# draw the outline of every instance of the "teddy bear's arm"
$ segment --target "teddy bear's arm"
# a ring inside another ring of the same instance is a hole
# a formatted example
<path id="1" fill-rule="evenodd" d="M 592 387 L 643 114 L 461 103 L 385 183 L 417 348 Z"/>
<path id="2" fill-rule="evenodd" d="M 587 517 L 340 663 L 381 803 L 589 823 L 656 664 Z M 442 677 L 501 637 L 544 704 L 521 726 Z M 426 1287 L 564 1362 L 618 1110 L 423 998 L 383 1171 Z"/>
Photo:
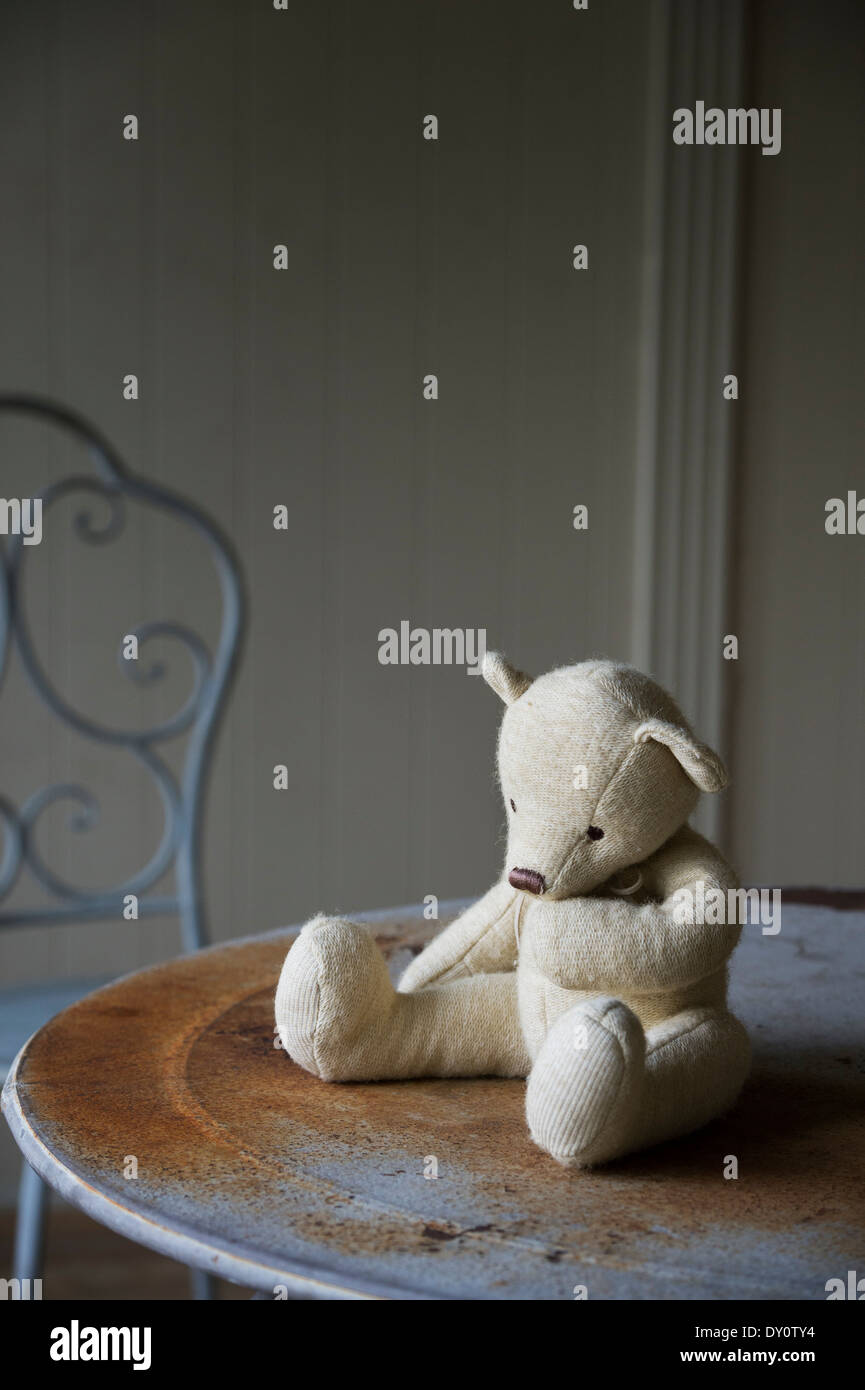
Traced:
<path id="1" fill-rule="evenodd" d="M 672 988 L 700 980 L 719 968 L 734 949 L 742 928 L 735 923 L 714 924 L 693 920 L 700 912 L 682 910 L 687 902 L 698 903 L 713 887 L 725 891 L 738 885 L 734 873 L 713 845 L 686 826 L 642 866 L 645 886 L 655 900 L 640 906 L 616 897 L 591 896 L 531 904 L 526 921 L 538 965 L 544 975 L 564 988 L 610 990 L 627 987 L 637 991 Z M 681 892 L 690 889 L 690 900 Z"/>
<path id="2" fill-rule="evenodd" d="M 514 921 L 517 893 L 507 882 L 500 882 L 434 938 L 404 972 L 399 985 L 400 992 L 411 992 L 432 984 L 437 984 L 477 974 L 490 974 L 514 970 L 517 951 Z"/>

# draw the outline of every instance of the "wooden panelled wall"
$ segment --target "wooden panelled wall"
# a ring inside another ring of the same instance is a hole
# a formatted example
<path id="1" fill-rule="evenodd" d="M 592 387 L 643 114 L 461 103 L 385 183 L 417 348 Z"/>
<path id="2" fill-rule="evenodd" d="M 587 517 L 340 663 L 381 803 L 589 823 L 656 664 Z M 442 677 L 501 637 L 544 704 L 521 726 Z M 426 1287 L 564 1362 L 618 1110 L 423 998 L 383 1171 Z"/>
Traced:
<path id="1" fill-rule="evenodd" d="M 670 6 L 611 0 L 578 13 L 567 3 L 502 0 L 297 4 L 83 0 L 75 4 L 6 5 L 2 57 L 2 386 L 52 393 L 92 416 L 138 470 L 198 500 L 232 535 L 246 571 L 252 625 L 211 780 L 205 852 L 211 929 L 217 939 L 266 929 L 313 913 L 481 891 L 500 868 L 502 816 L 492 774 L 499 705 L 483 683 L 454 668 L 381 666 L 377 632 L 399 624 L 477 628 L 528 671 L 596 654 L 637 658 L 643 391 L 653 348 L 646 298 L 654 170 L 646 137 L 658 24 L 671 24 Z M 863 99 L 855 74 L 861 22 L 853 5 L 838 4 L 835 26 L 813 5 L 751 6 L 747 78 L 757 105 L 784 106 L 784 149 L 776 159 L 745 151 L 732 563 L 722 578 L 741 657 L 715 677 L 729 683 L 727 840 L 745 877 L 767 883 L 861 881 L 863 539 L 824 536 L 823 500 L 855 486 L 862 431 L 862 178 L 853 152 Z M 132 519 L 122 544 L 83 556 L 69 529 L 39 549 L 31 599 L 57 679 L 86 707 L 110 718 L 153 711 L 117 670 L 115 636 L 143 618 L 179 616 L 213 630 L 215 593 L 202 552 L 177 529 Z M 3 790 L 19 798 L 38 783 L 84 772 L 106 790 L 103 823 L 85 837 L 48 824 L 45 846 L 68 872 L 103 881 L 108 863 L 128 872 L 159 833 L 153 789 L 40 716 L 14 671 L 0 699 Z M 0 935 L 0 972 L 6 983 L 69 970 L 124 970 L 177 949 L 175 924 L 116 924 Z M 25 494 L 72 462 L 68 449 L 32 426 L 2 424 L 3 494 Z M 665 611 L 658 667 L 681 670 L 720 651 L 721 632 L 683 650 Z M 183 694 L 182 664 L 159 700 L 163 711 Z M 690 573 L 663 557 L 685 603 Z M 139 374 L 140 400 L 121 398 L 126 373 Z M 589 270 L 573 270 L 574 244 L 589 246 Z M 422 140 L 422 119 L 439 116 L 439 140 Z M 140 117 L 138 141 L 121 138 L 127 113 Z M 572 529 L 575 505 L 589 506 L 589 530 Z M 423 400 L 422 379 L 437 374 L 439 400 Z M 288 790 L 271 786 L 276 763 L 289 767 Z M 276 504 L 290 510 L 288 531 L 271 526 Z M 288 247 L 288 269 L 273 269 L 273 245 Z"/>

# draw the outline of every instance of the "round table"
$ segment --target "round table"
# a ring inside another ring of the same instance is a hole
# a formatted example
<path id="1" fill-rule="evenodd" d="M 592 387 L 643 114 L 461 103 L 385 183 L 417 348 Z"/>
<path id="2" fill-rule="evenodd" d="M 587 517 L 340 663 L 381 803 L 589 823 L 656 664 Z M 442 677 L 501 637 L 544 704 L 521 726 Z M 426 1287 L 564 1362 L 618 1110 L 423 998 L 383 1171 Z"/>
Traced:
<path id="1" fill-rule="evenodd" d="M 4 1086 L 3 1109 L 26 1159 L 64 1197 L 116 1231 L 171 1257 L 275 1297 L 518 1298 L 825 1298 L 825 1280 L 855 1268 L 865 1246 L 860 1186 L 863 1154 L 860 998 L 865 968 L 865 913 L 785 904 L 784 929 L 774 937 L 748 926 L 735 958 L 734 1001 L 756 1044 L 753 1075 L 736 1110 L 697 1134 L 595 1171 L 568 1173 L 530 1143 L 523 1116 L 524 1083 L 498 1079 L 327 1085 L 300 1070 L 280 1050 L 271 1014 L 275 982 L 296 928 L 217 947 L 121 979 L 62 1012 L 24 1046 Z M 364 915 L 397 973 L 436 928 L 415 908 Z M 442 922 L 457 910 L 443 904 Z"/>

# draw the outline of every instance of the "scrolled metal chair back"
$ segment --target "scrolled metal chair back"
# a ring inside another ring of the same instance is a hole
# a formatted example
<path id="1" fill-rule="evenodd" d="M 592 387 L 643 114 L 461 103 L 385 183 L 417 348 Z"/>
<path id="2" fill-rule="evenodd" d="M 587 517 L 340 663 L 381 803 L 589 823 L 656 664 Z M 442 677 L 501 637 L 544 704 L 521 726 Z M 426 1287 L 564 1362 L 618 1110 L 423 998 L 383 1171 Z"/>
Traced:
<path id="1" fill-rule="evenodd" d="M 30 683 L 48 710 L 85 739 L 124 751 L 142 765 L 159 790 L 164 818 L 161 839 L 149 861 L 129 877 L 107 889 L 86 890 L 71 883 L 48 865 L 37 846 L 36 825 L 48 806 L 69 800 L 79 808 L 69 824 L 74 831 L 90 829 L 98 820 L 99 802 L 93 791 L 79 782 L 60 782 L 38 789 L 19 805 L 0 793 L 0 827 L 4 839 L 0 869 L 0 927 L 122 917 L 124 904 L 135 898 L 137 916 L 178 915 L 185 949 L 194 950 L 206 942 L 201 875 L 201 838 L 203 799 L 213 741 L 235 669 L 243 627 L 244 603 L 240 569 L 229 542 L 212 520 L 184 498 L 128 471 L 111 445 L 84 417 L 52 401 L 26 395 L 0 395 L 0 413 L 27 414 L 65 429 L 88 447 L 96 468 L 96 475 L 74 474 L 32 495 L 41 500 L 43 518 L 60 498 L 76 494 L 107 505 L 107 521 L 98 522 L 87 504 L 75 513 L 74 531 L 83 544 L 106 545 L 123 533 L 127 500 L 138 502 L 179 519 L 204 538 L 215 567 L 221 594 L 221 623 L 213 649 L 188 625 L 174 621 L 146 621 L 124 635 L 136 637 L 139 650 L 154 637 L 174 639 L 184 647 L 194 667 L 192 688 L 178 711 L 145 729 L 114 729 L 81 713 L 58 690 L 41 663 L 22 600 L 28 550 L 22 534 L 10 535 L 0 554 L 0 683 L 12 652 L 16 650 Z M 4 903 L 27 871 L 43 889 L 44 902 L 32 907 L 4 907 Z M 163 662 L 120 661 L 125 672 L 140 685 L 154 685 L 167 674 Z M 163 757 L 162 744 L 181 735 L 187 738 L 179 776 Z M 150 891 L 173 868 L 175 892 Z"/>

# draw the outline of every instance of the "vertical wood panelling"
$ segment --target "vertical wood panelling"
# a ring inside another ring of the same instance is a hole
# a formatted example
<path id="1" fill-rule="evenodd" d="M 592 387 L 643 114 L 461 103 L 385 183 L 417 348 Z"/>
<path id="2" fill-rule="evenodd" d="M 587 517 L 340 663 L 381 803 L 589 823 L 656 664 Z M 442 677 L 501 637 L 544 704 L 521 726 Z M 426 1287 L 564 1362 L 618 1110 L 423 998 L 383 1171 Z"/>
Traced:
<path id="1" fill-rule="evenodd" d="M 649 22 L 644 6 L 529 9 L 521 3 L 331 3 L 287 9 L 199 0 L 121 8 L 92 0 L 72 10 L 16 8 L 14 33 L 24 70 L 44 77 L 15 89 L 39 116 L 13 126 L 8 181 L 32 171 L 12 316 L 32 342 L 29 360 L 5 348 L 3 377 L 16 385 L 68 394 L 107 427 L 134 467 L 199 499 L 232 534 L 247 574 L 251 627 L 211 784 L 205 849 L 211 925 L 217 938 L 262 929 L 315 911 L 480 890 L 499 869 L 501 815 L 491 766 L 499 708 L 490 690 L 458 669 L 380 666 L 376 633 L 407 618 L 422 627 L 486 627 L 489 639 L 531 670 L 597 653 L 630 656 L 639 289 L 643 272 L 641 187 Z M 132 607 L 169 608 L 214 630 L 213 589 L 200 555 L 167 529 L 135 530 L 123 584 L 101 604 L 96 646 Z M 118 933 L 109 927 L 50 934 L 51 948 L 129 966 L 175 948 L 174 924 Z M 0 941 L 0 966 L 10 980 L 40 971 L 42 929 Z M 154 810 L 142 788 L 134 791 L 118 852 L 153 829 Z M 64 660 L 87 694 L 72 618 L 54 615 Z M 141 401 L 122 402 L 118 377 L 140 366 Z M 120 118 L 131 109 L 142 118 L 138 144 L 120 140 Z M 421 140 L 425 114 L 440 116 L 439 142 Z M 272 507 L 289 505 L 289 533 L 273 531 Z M 422 400 L 422 377 L 439 375 L 440 400 Z M 589 245 L 590 270 L 572 269 L 572 246 Z M 589 532 L 572 530 L 575 504 L 590 506 Z M 289 792 L 273 791 L 272 767 L 288 764 Z M 274 244 L 288 245 L 289 270 L 273 270 Z M 114 694 L 94 673 L 92 698 Z M 177 656 L 171 692 L 183 691 Z"/>
<path id="2" fill-rule="evenodd" d="M 743 338 L 746 389 L 742 398 L 742 453 L 738 493 L 735 630 L 741 635 L 733 748 L 739 775 L 731 820 L 732 846 L 743 873 L 757 882 L 861 885 L 865 748 L 862 696 L 865 675 L 865 537 L 825 534 L 826 500 L 865 492 L 861 457 L 865 423 L 865 341 L 863 337 L 865 205 L 860 139 L 865 119 L 862 55 L 865 50 L 865 13 L 859 4 L 837 2 L 828 12 L 797 0 L 792 4 L 760 3 L 756 8 L 750 100 L 783 108 L 783 147 L 779 157 L 756 160 L 749 182 L 745 259 L 748 287 Z"/>
<path id="3" fill-rule="evenodd" d="M 730 418 L 738 404 L 722 399 L 723 377 L 737 368 L 729 361 L 738 304 L 735 288 L 738 227 L 738 185 L 742 160 L 755 157 L 754 150 L 673 146 L 672 111 L 702 101 L 724 107 L 740 104 L 743 77 L 743 5 L 696 5 L 661 2 L 651 6 L 655 42 L 667 34 L 668 54 L 655 58 L 655 79 L 648 87 L 651 114 L 647 124 L 647 174 L 656 184 L 646 193 L 650 254 L 642 311 L 642 389 L 636 494 L 647 520 L 638 512 L 632 617 L 636 659 L 673 691 L 701 736 L 725 753 L 727 687 L 735 679 L 722 655 L 733 579 L 728 564 L 730 481 L 734 465 Z M 723 802 L 706 797 L 695 816 L 698 827 L 715 838 L 721 829 Z M 665 119 L 655 117 L 661 100 Z"/>

